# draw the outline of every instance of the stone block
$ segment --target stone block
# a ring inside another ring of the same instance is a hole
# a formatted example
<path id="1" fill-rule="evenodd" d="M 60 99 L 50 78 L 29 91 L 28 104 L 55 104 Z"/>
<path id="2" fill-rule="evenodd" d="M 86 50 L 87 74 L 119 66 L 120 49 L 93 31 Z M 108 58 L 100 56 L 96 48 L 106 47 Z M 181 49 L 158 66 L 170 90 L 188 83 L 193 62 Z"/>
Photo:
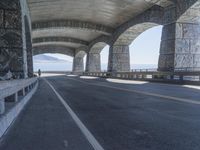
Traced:
<path id="1" fill-rule="evenodd" d="M 175 54 L 175 64 L 174 62 L 175 68 L 184 68 L 193 67 L 193 55 L 191 54 Z"/>
<path id="2" fill-rule="evenodd" d="M 193 67 L 195 67 L 200 68 L 200 54 L 197 54 L 193 56 L 194 58 L 194 63 Z"/>
<path id="3" fill-rule="evenodd" d="M 193 24 L 189 23 L 177 23 L 176 26 L 176 38 L 188 38 L 193 39 L 199 37 L 200 31 L 200 25 Z"/>
<path id="4" fill-rule="evenodd" d="M 101 64 L 100 57 L 100 53 L 89 53 L 87 57 L 88 57 L 87 60 L 87 62 L 86 71 L 91 72 L 100 72 L 101 70 Z"/>
<path id="5" fill-rule="evenodd" d="M 0 28 L 3 28 L 4 24 L 4 12 L 1 8 L 0 10 Z"/>
<path id="6" fill-rule="evenodd" d="M 159 60 L 158 66 L 158 70 L 163 71 L 168 71 L 174 68 L 174 54 L 167 54 L 165 55 L 160 55 Z"/>
<path id="7" fill-rule="evenodd" d="M 162 42 L 161 40 L 160 50 L 160 54 L 173 54 L 175 51 L 175 40 L 163 40 Z"/>
<path id="8" fill-rule="evenodd" d="M 176 19 L 176 8 L 174 6 L 170 6 L 166 8 L 165 7 L 164 19 L 163 20 L 163 24 L 167 24 L 175 21 Z"/>
<path id="9" fill-rule="evenodd" d="M 22 24 L 21 19 L 21 13 L 19 11 L 5 10 L 5 28 L 17 29 L 21 29 Z"/>
<path id="10" fill-rule="evenodd" d="M 190 43 L 191 46 L 190 50 L 191 48 L 191 53 L 200 54 L 200 36 L 199 38 L 190 40 L 191 45 Z"/>
<path id="11" fill-rule="evenodd" d="M 175 53 L 189 53 L 190 51 L 190 40 L 188 39 L 176 39 L 175 50 L 176 48 Z"/>
<path id="12" fill-rule="evenodd" d="M 176 32 L 176 28 L 174 27 L 176 27 L 175 23 L 174 23 L 167 25 L 163 27 L 162 38 L 161 40 L 164 40 L 175 39 L 176 34 L 175 30 Z"/>
<path id="13" fill-rule="evenodd" d="M 20 8 L 20 5 L 19 0 L 1 0 L 0 2 L 0 6 L 2 6 L 2 8 L 7 9 L 15 9 L 15 10 Z"/>

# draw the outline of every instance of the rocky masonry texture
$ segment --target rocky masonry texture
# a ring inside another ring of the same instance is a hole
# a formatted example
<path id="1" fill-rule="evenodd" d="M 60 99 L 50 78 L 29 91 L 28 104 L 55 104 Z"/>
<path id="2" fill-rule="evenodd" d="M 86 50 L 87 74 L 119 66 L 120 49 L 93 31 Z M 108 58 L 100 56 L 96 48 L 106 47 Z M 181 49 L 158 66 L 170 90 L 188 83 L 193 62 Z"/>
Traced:
<path id="1" fill-rule="evenodd" d="M 2 76 L 6 74 L 9 70 L 17 77 L 23 77 L 23 55 L 22 44 L 23 46 L 22 37 L 22 30 L 21 19 L 20 4 L 18 0 L 13 0 L 11 4 L 10 4 L 5 0 L 1 1 L 1 3 L 3 3 L 6 9 L 0 8 L 0 75 Z"/>
<path id="2" fill-rule="evenodd" d="M 130 58 L 129 49 L 129 45 L 115 45 L 110 48 L 109 60 L 108 71 L 113 72 L 129 72 L 130 70 Z"/>

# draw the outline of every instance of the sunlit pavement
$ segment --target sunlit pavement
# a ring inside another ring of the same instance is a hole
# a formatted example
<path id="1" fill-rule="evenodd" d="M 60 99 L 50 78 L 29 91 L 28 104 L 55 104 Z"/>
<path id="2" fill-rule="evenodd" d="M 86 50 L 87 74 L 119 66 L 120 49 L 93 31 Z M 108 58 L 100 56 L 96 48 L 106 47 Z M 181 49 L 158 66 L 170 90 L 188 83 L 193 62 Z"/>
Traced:
<path id="1" fill-rule="evenodd" d="M 69 111 L 65 109 L 67 104 L 97 141 L 103 149 L 108 150 L 196 150 L 200 150 L 200 122 L 199 118 L 200 114 L 200 90 L 198 86 L 161 84 L 137 81 L 133 81 L 114 79 L 103 79 L 84 76 L 69 76 L 65 75 L 61 76 L 46 76 L 47 82 L 40 78 L 40 83 L 38 91 L 12 128 L 5 137 L 0 149 L 7 150 L 19 149 L 20 150 L 47 150 L 62 150 L 67 149 L 72 150 L 81 149 L 86 150 L 93 149 L 90 142 L 85 134 L 77 124 Z M 48 81 L 55 90 L 54 92 L 47 83 Z M 63 99 L 64 103 L 61 103 L 60 99 Z M 56 90 L 58 95 L 54 95 Z"/>

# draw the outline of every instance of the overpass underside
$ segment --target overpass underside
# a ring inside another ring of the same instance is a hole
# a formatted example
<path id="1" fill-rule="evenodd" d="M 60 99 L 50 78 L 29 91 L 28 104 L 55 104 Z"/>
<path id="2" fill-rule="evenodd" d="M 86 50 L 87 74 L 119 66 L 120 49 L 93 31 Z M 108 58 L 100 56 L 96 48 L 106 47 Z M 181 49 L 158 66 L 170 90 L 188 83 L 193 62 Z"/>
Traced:
<path id="1" fill-rule="evenodd" d="M 0 76 L 4 76 L 9 70 L 15 78 L 24 78 L 33 76 L 33 65 L 32 56 L 37 54 L 48 53 L 62 53 L 74 57 L 73 72 L 84 72 L 83 57 L 87 54 L 86 72 L 101 72 L 100 52 L 106 45 L 110 45 L 109 53 L 108 72 L 126 72 L 130 71 L 130 63 L 129 46 L 131 42 L 147 29 L 159 25 L 163 25 L 163 29 L 158 66 L 158 71 L 176 71 L 177 68 L 196 68 L 200 67 L 200 34 L 199 15 L 200 9 L 198 0 L 139 0 L 135 1 L 123 0 L 125 1 L 118 0 L 114 1 L 108 0 L 92 0 L 84 1 L 80 0 L 76 1 L 72 0 L 58 1 L 45 0 L 41 1 L 37 0 L 1 0 L 0 7 Z"/>
<path id="2" fill-rule="evenodd" d="M 91 149 L 100 150 L 106 149 L 115 150 L 141 149 L 156 150 L 200 150 L 200 126 L 199 115 L 200 96 L 199 86 L 168 85 L 137 81 L 133 81 L 132 79 L 146 79 L 150 72 L 153 80 L 168 78 L 167 83 L 171 80 L 176 81 L 177 75 L 182 84 L 185 76 L 194 77 L 196 83 L 199 84 L 200 78 L 200 0 L 0 0 L 0 80 L 17 79 L 8 81 L 0 81 L 0 149 L 7 150 L 63 150 L 67 149 L 78 150 L 87 150 Z M 157 25 L 163 26 L 159 60 L 157 70 L 144 72 L 140 71 L 130 72 L 130 58 L 129 45 L 143 32 Z M 33 70 L 33 56 L 43 53 L 60 53 L 73 57 L 73 73 L 87 76 L 63 75 L 58 77 L 40 78 L 34 77 Z M 101 73 L 101 67 L 100 54 L 105 45 L 109 45 L 108 72 Z M 24 111 L 22 110 L 31 98 L 31 102 Z M 87 55 L 86 68 L 84 71 L 84 59 Z M 100 80 L 93 76 L 106 77 Z M 14 128 L 8 128 L 16 121 Z M 131 79 L 132 80 L 119 80 L 115 78 Z M 39 89 L 34 96 L 37 86 Z M 19 120 L 16 119 L 19 114 Z"/>

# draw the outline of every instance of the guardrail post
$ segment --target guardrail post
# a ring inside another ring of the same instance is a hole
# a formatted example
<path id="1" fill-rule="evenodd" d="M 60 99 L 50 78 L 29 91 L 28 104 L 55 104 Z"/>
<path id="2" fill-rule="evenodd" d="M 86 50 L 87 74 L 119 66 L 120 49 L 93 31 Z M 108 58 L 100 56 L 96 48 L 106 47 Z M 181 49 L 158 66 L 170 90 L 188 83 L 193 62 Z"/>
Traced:
<path id="1" fill-rule="evenodd" d="M 5 100 L 4 99 L 0 99 L 0 114 L 3 114 L 5 111 Z"/>
<path id="2" fill-rule="evenodd" d="M 12 95 L 5 98 L 5 101 L 8 102 L 17 102 L 18 100 L 18 92 L 16 92 L 16 93 Z"/>
<path id="3" fill-rule="evenodd" d="M 23 87 L 23 89 L 19 91 L 19 96 L 25 96 L 26 92 L 25 94 L 25 89 Z"/>
<path id="4" fill-rule="evenodd" d="M 17 91 L 14 95 L 14 101 L 17 102 L 18 100 L 18 93 Z"/>
<path id="5" fill-rule="evenodd" d="M 182 82 L 183 80 L 183 75 L 180 75 L 179 78 Z"/>

